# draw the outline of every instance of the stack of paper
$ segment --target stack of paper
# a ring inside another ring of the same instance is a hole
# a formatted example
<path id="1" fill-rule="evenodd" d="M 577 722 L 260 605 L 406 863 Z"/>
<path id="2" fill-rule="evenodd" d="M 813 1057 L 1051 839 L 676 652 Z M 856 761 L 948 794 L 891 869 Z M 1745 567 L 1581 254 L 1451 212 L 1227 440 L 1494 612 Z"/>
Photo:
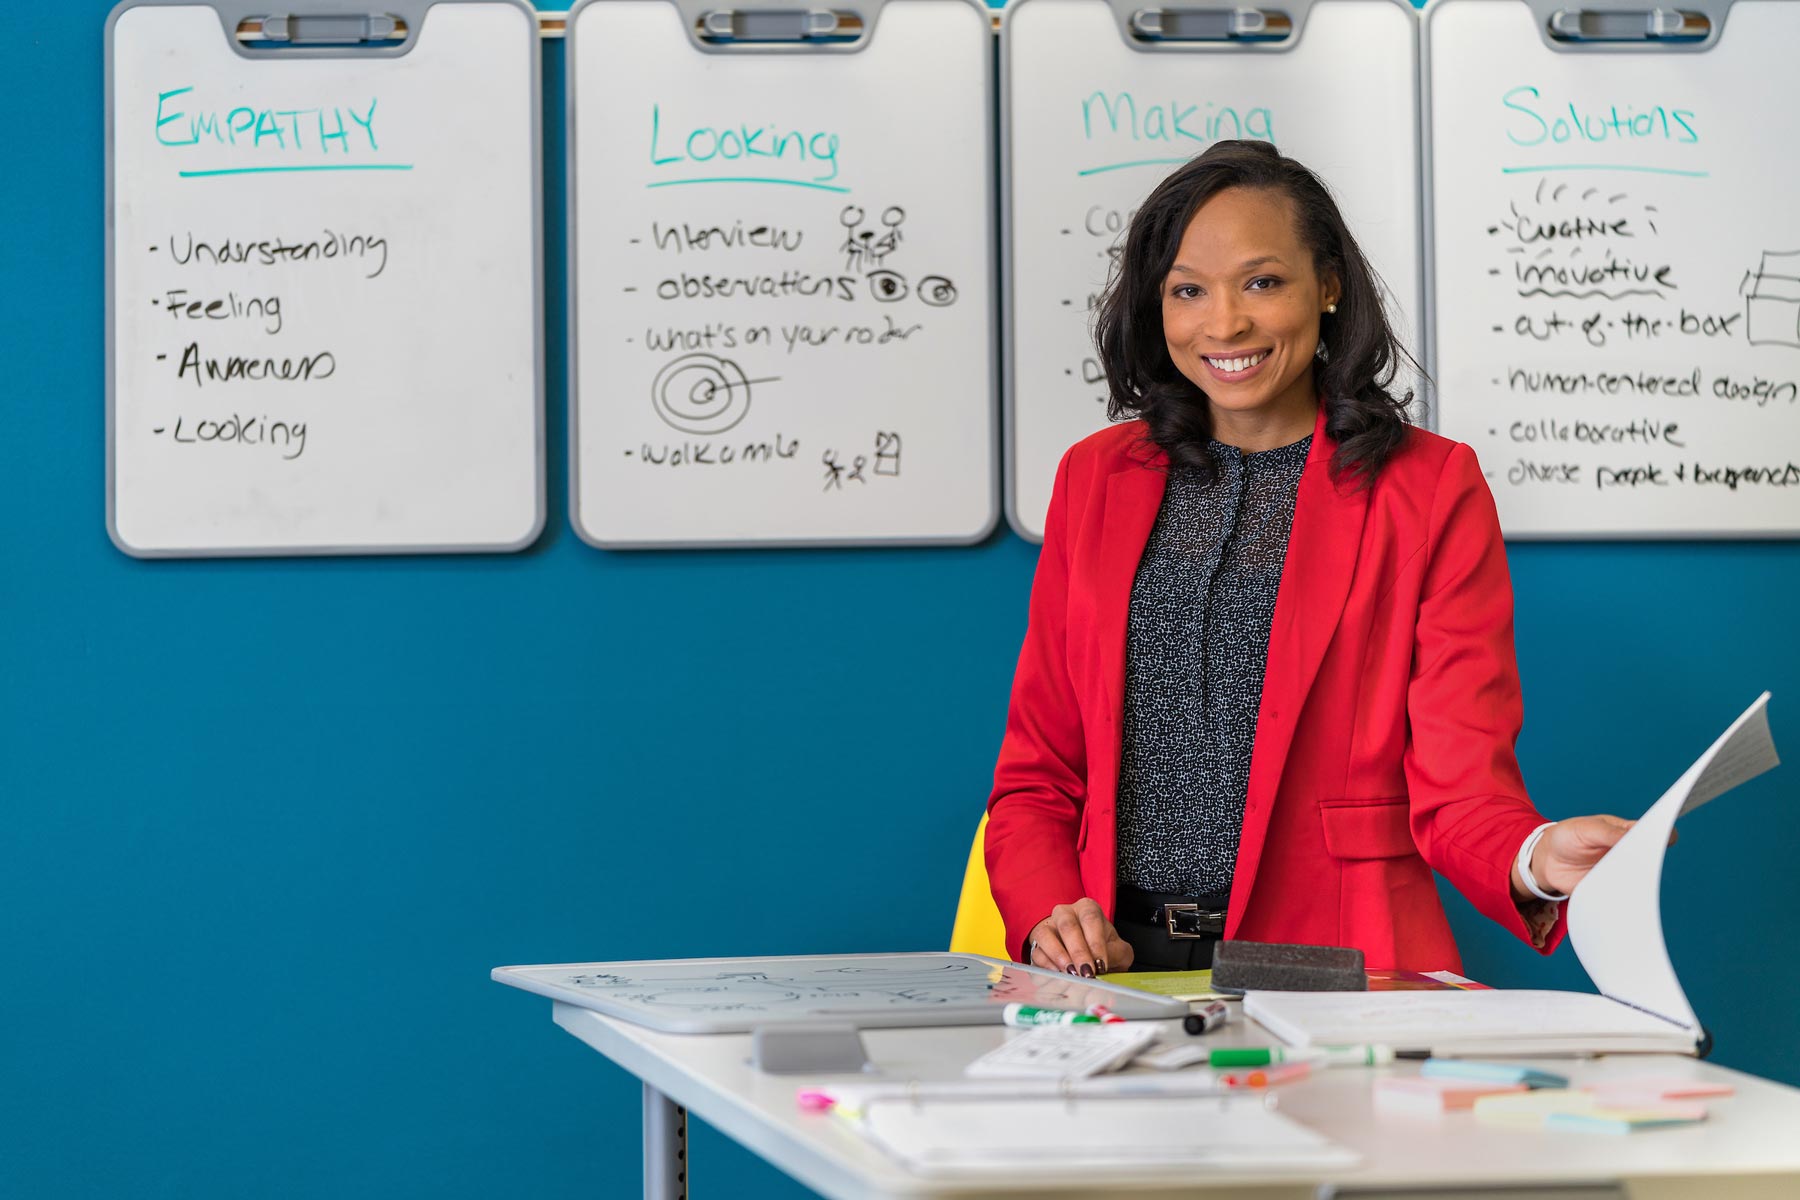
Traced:
<path id="1" fill-rule="evenodd" d="M 897 1160 L 919 1173 L 1001 1175 L 1010 1180 L 1033 1174 L 1061 1177 L 1070 1171 L 1095 1170 L 1121 1175 L 1179 1167 L 1288 1170 L 1353 1166 L 1359 1156 L 1269 1109 L 1256 1097 L 1108 1099 L 1040 1098 L 997 1103 L 980 1099 L 890 1100 L 866 1103 L 860 1124 L 866 1134 Z"/>
<path id="2" fill-rule="evenodd" d="M 1243 1011 L 1288 1043 L 1386 1042 L 1398 1048 L 1431 1050 L 1434 1054 L 1557 1054 L 1634 1051 L 1695 1053 L 1702 1031 L 1670 963 L 1660 921 L 1660 880 L 1667 843 L 1678 817 L 1778 764 L 1768 725 L 1764 692 L 1607 853 L 1581 883 L 1568 905 L 1569 941 L 1602 995 L 1547 991 L 1406 991 L 1351 993 L 1249 992 Z"/>
<path id="3" fill-rule="evenodd" d="M 1361 993 L 1347 992 L 1249 992 L 1244 1010 L 1282 1041 L 1294 1046 L 1371 1042 L 1387 1044 L 1402 1050 L 1428 1050 L 1437 1055 L 1549 1055 L 1597 1052 L 1693 1052 L 1693 1031 L 1597 995 L 1569 992 L 1495 989 L 1479 991 Z"/>

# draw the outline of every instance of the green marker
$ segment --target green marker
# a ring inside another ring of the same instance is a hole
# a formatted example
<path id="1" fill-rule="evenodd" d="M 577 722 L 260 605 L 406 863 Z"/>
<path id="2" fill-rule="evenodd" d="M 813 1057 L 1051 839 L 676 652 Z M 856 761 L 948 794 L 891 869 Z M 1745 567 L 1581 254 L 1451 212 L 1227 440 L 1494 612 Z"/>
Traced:
<path id="1" fill-rule="evenodd" d="M 1354 1044 L 1294 1048 L 1280 1047 L 1213 1048 L 1208 1059 L 1211 1067 L 1253 1067 L 1296 1062 L 1309 1062 L 1319 1066 L 1377 1066 L 1393 1063 L 1395 1052 L 1390 1046 L 1374 1044 Z"/>
<path id="2" fill-rule="evenodd" d="M 1103 1018 L 1074 1011 L 1053 1009 L 1030 1006 L 1019 1003 L 1008 1003 L 1003 1010 L 1003 1021 L 1007 1026 L 1020 1027 L 1079 1024 L 1101 1024 Z"/>

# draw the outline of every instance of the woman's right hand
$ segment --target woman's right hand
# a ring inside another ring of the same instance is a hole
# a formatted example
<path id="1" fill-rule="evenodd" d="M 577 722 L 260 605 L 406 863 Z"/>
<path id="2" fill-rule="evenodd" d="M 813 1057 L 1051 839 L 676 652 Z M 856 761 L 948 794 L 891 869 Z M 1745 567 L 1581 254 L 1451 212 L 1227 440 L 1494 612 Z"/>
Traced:
<path id="1" fill-rule="evenodd" d="M 1047 918 L 1034 927 L 1030 935 L 1032 946 L 1029 964 L 1087 977 L 1128 970 L 1135 956 L 1132 947 L 1122 939 L 1095 899 L 1084 897 L 1071 904 L 1057 905 Z"/>

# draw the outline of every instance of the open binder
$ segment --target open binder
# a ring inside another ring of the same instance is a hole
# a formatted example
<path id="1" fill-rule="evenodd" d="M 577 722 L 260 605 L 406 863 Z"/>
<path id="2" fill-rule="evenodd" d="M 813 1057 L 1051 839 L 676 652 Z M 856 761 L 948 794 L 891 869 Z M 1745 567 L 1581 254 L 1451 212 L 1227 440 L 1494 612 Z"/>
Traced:
<path id="1" fill-rule="evenodd" d="M 1662 929 L 1660 887 L 1664 854 L 1678 817 L 1779 764 L 1766 717 L 1766 691 L 1698 758 L 1591 871 L 1568 903 L 1569 941 L 1600 994 L 1537 990 L 1353 993 L 1248 992 L 1244 1012 L 1291 1045 L 1373 1041 L 1440 1054 L 1576 1054 L 1629 1051 L 1699 1053 L 1705 1035 L 1670 961 Z"/>

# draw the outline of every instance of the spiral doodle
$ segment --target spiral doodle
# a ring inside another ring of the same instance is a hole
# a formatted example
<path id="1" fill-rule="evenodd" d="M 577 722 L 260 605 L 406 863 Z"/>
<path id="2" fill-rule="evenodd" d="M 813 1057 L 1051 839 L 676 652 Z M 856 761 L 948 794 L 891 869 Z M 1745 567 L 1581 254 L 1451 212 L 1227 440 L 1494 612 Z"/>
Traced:
<path id="1" fill-rule="evenodd" d="M 652 398 L 658 417 L 675 429 L 692 434 L 714 434 L 726 432 L 741 422 L 748 413 L 751 401 L 750 382 L 736 362 L 697 351 L 675 359 L 660 369 L 652 385 Z"/>
<path id="2" fill-rule="evenodd" d="M 946 307 L 955 303 L 958 297 L 958 292 L 953 282 L 946 277 L 934 274 L 921 278 L 917 285 L 917 293 L 921 302 L 933 307 Z"/>
<path id="3" fill-rule="evenodd" d="M 904 276 L 892 270 L 880 269 L 869 273 L 867 280 L 871 296 L 881 302 L 896 302 L 905 298 L 909 290 L 908 284 Z"/>

